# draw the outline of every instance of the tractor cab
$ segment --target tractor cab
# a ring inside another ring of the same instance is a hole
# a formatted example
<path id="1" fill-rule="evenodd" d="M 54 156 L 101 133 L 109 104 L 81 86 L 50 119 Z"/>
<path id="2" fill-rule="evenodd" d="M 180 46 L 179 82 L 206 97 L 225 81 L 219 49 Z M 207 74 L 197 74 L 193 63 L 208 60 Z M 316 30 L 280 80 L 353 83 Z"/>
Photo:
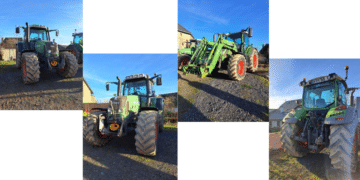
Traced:
<path id="1" fill-rule="evenodd" d="M 20 29 L 21 27 L 24 31 L 24 40 L 25 42 L 36 41 L 51 41 L 50 36 L 50 32 L 52 31 L 56 31 L 56 36 L 58 36 L 59 32 L 58 30 L 49 30 L 49 28 L 43 25 L 38 25 L 36 24 L 32 25 L 28 25 L 26 22 L 26 27 L 18 26 L 16 28 L 16 32 L 17 34 L 20 33 Z"/>
<path id="2" fill-rule="evenodd" d="M 73 43 L 76 44 L 82 44 L 83 42 L 83 33 L 82 32 L 80 33 L 76 33 L 76 30 L 75 33 L 74 33 L 71 35 L 75 38 L 73 38 Z"/>
<path id="3" fill-rule="evenodd" d="M 226 37 L 227 40 L 228 38 L 235 42 L 238 47 L 240 52 L 244 52 L 246 47 L 248 47 L 250 44 L 249 38 L 252 37 L 252 28 L 248 27 L 247 29 L 243 29 L 239 32 L 233 33 L 229 33 Z"/>

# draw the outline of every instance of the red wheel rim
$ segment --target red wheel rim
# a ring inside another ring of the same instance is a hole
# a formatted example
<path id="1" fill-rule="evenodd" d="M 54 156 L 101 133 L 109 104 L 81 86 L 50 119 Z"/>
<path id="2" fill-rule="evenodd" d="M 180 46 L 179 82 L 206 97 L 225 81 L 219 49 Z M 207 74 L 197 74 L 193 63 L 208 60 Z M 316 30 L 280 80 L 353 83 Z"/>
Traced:
<path id="1" fill-rule="evenodd" d="M 253 67 L 256 68 L 257 66 L 257 57 L 256 53 L 253 57 Z"/>
<path id="2" fill-rule="evenodd" d="M 69 52 L 75 56 L 76 56 L 76 54 L 74 50 L 70 50 Z"/>
<path id="3" fill-rule="evenodd" d="M 244 63 L 241 59 L 238 64 L 238 73 L 241 77 L 244 73 Z"/>
<path id="4" fill-rule="evenodd" d="M 27 76 L 26 67 L 26 62 L 24 58 L 22 61 L 22 68 L 23 76 L 26 77 Z"/>
<path id="5" fill-rule="evenodd" d="M 306 142 L 304 142 L 298 141 L 299 145 L 304 148 L 307 148 L 308 147 L 308 143 Z M 301 134 L 301 133 L 303 129 L 304 128 L 300 128 L 299 132 L 298 133 L 299 138 Z"/>
<path id="6" fill-rule="evenodd" d="M 58 70 L 61 72 L 65 72 L 66 70 L 66 64 L 65 67 L 61 69 Z"/>
<path id="7" fill-rule="evenodd" d="M 181 61 L 181 65 L 184 66 L 185 66 L 189 63 L 190 59 L 189 58 L 185 58 Z"/>

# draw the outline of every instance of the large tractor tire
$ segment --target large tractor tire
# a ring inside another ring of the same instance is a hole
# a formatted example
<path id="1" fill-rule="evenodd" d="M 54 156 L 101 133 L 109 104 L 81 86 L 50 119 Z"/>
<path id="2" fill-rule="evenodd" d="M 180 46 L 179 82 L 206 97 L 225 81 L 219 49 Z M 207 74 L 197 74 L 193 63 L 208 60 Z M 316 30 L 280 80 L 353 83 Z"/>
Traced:
<path id="1" fill-rule="evenodd" d="M 102 134 L 101 133 L 99 130 L 100 115 L 104 115 L 106 113 L 102 111 L 97 111 L 88 115 L 85 121 L 84 128 L 84 133 L 83 131 L 84 138 L 87 142 L 94 146 L 102 146 L 108 143 L 112 138 L 111 136 Z"/>
<path id="2" fill-rule="evenodd" d="M 192 58 L 188 55 L 179 55 L 178 58 L 178 69 L 181 70 L 183 66 L 184 66 L 188 65 L 191 59 Z"/>
<path id="3" fill-rule="evenodd" d="M 142 154 L 148 156 L 155 156 L 156 154 L 157 146 L 156 148 L 157 143 L 158 127 L 158 112 L 156 111 L 149 110 L 147 111 L 141 111 L 140 114 L 138 118 L 137 125 L 135 131 L 136 133 L 135 138 L 136 142 L 135 143 L 136 149 L 139 154 Z"/>
<path id="4" fill-rule="evenodd" d="M 160 119 L 159 124 L 159 132 L 163 132 L 164 128 L 164 112 L 162 112 L 159 116 Z"/>
<path id="5" fill-rule="evenodd" d="M 281 133 L 281 137 L 282 147 L 283 147 L 285 152 L 292 156 L 297 157 L 302 157 L 308 154 L 307 144 L 302 142 L 297 141 L 291 138 L 292 135 L 296 134 L 300 135 L 302 128 L 301 128 L 295 124 L 285 123 L 282 126 Z"/>
<path id="6" fill-rule="evenodd" d="M 252 72 L 256 72 L 258 68 L 259 62 L 259 54 L 257 50 L 258 49 L 253 48 L 251 51 L 250 56 L 250 64 L 249 71 Z"/>
<path id="7" fill-rule="evenodd" d="M 360 127 L 359 129 L 359 124 L 355 124 L 352 123 L 350 124 L 331 125 L 330 128 L 330 137 L 329 135 L 330 143 L 329 147 L 330 151 L 330 155 L 331 163 L 335 169 L 339 169 L 350 174 L 351 173 L 355 173 L 357 165 L 358 159 L 358 143 L 359 133 Z"/>
<path id="8" fill-rule="evenodd" d="M 40 78 L 40 67 L 37 55 L 35 53 L 29 52 L 27 52 L 22 54 L 21 61 L 22 77 L 24 84 L 29 84 L 38 82 Z"/>
<path id="9" fill-rule="evenodd" d="M 239 81 L 245 78 L 246 74 L 246 61 L 245 57 L 241 54 L 235 54 L 230 60 L 228 64 L 228 69 L 227 67 L 229 77 L 234 80 Z"/>
<path id="10" fill-rule="evenodd" d="M 21 69 L 21 51 L 20 53 L 17 49 L 16 51 L 16 68 Z"/>
<path id="11" fill-rule="evenodd" d="M 78 65 L 79 64 L 82 64 L 83 63 L 82 54 L 74 45 L 70 45 L 65 49 L 69 50 L 69 52 L 75 56 L 77 60 Z"/>
<path id="12" fill-rule="evenodd" d="M 60 55 L 61 57 L 65 59 L 65 67 L 61 69 L 57 69 L 57 73 L 63 77 L 68 78 L 75 76 L 75 75 L 77 72 L 78 68 L 78 64 L 76 59 L 74 55 L 69 52 L 62 52 Z"/>

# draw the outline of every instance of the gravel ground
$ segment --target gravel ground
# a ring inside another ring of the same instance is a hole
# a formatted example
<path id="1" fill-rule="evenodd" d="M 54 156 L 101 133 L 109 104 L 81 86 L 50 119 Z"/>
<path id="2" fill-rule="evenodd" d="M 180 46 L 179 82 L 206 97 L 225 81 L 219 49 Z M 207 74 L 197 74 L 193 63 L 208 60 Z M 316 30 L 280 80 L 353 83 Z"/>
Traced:
<path id="1" fill-rule="evenodd" d="M 166 180 L 177 179 L 177 131 L 163 131 L 158 137 L 157 155 L 154 157 L 149 157 L 140 155 L 136 153 L 134 134 L 119 138 L 115 138 L 106 145 L 102 147 L 93 147 L 84 140 L 83 143 L 83 178 L 87 180 L 97 180 L 104 179 L 109 180 L 114 179 L 123 179 L 130 180 L 134 179 L 151 180 Z"/>
<path id="2" fill-rule="evenodd" d="M 332 180 L 339 179 L 343 179 L 342 172 L 333 168 L 329 154 L 330 153 L 328 149 L 324 149 L 324 150 L 317 154 L 310 153 L 302 158 L 294 158 L 296 163 L 297 163 L 304 167 L 312 173 L 318 176 L 319 178 L 324 179 Z M 274 162 L 276 158 L 279 159 L 289 155 L 286 154 L 281 146 L 281 142 L 280 139 L 281 135 L 271 133 L 269 139 L 270 161 Z M 353 179 L 360 179 L 360 171 L 358 168 L 357 173 L 353 174 Z M 295 174 L 296 168 L 296 164 L 291 164 L 295 166 L 293 169 Z M 360 162 L 358 162 L 358 167 L 360 166 Z M 284 179 L 288 179 L 286 176 Z M 282 164 L 277 164 L 280 166 Z M 286 173 L 291 173 L 290 171 Z M 291 169 L 291 167 L 287 167 Z M 276 168 L 279 169 L 280 167 Z M 301 177 L 298 178 L 301 179 Z"/>
<path id="3" fill-rule="evenodd" d="M 183 75 L 183 73 L 179 71 L 179 111 L 179 121 L 268 121 L 269 101 L 268 93 L 269 95 L 268 81 L 266 77 L 266 73 L 262 75 L 247 73 L 246 77 L 241 81 L 234 81 L 228 78 L 227 71 L 221 71 L 217 74 L 211 77 L 199 78 L 194 75 Z"/>
<path id="4" fill-rule="evenodd" d="M 24 85 L 21 78 L 21 70 L 17 69 L 14 65 L 1 65 L 0 72 L 0 110 L 82 110 L 82 79 L 83 67 L 80 63 L 78 71 L 74 77 L 66 79 L 57 74 L 55 70 L 51 71 L 41 71 L 40 75 L 40 79 L 38 83 L 28 85 Z"/>

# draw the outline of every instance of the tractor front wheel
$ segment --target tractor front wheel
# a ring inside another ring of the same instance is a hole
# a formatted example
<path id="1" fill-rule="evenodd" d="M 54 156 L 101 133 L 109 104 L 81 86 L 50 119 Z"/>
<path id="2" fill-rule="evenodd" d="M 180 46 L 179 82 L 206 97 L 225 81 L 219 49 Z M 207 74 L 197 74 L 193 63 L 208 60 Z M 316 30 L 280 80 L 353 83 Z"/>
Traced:
<path id="1" fill-rule="evenodd" d="M 94 146 L 102 146 L 108 143 L 112 138 L 113 137 L 106 135 L 100 133 L 99 129 L 100 115 L 104 115 L 106 113 L 102 111 L 97 111 L 93 113 L 92 113 L 89 115 L 87 117 L 84 124 L 84 131 L 83 136 L 84 134 L 84 139 L 89 143 Z"/>
<path id="2" fill-rule="evenodd" d="M 78 64 L 76 59 L 74 55 L 69 52 L 63 52 L 59 55 L 65 60 L 65 64 L 64 68 L 60 69 L 57 69 L 57 73 L 62 76 L 66 78 L 74 77 L 77 72 L 78 68 Z"/>
<path id="3" fill-rule="evenodd" d="M 245 57 L 241 54 L 235 54 L 230 60 L 228 64 L 228 74 L 230 78 L 234 80 L 239 81 L 245 78 L 246 74 L 246 61 Z"/>
<path id="4" fill-rule="evenodd" d="M 83 63 L 82 54 L 74 45 L 71 45 L 66 48 L 67 49 L 68 49 L 70 53 L 74 55 L 76 57 L 77 61 L 78 64 L 82 64 Z"/>
<path id="5" fill-rule="evenodd" d="M 183 66 L 187 66 L 189 63 L 191 59 L 192 58 L 188 55 L 179 55 L 178 58 L 178 69 L 181 70 Z"/>
<path id="6" fill-rule="evenodd" d="M 135 131 L 136 132 L 135 139 L 135 143 L 136 149 L 139 154 L 142 154 L 148 156 L 155 156 L 156 154 L 157 146 L 156 148 L 157 143 L 158 127 L 158 111 L 149 110 L 147 111 L 141 111 L 139 116 L 138 118 L 137 125 Z"/>
<path id="7" fill-rule="evenodd" d="M 22 54 L 21 61 L 22 77 L 24 84 L 29 84 L 38 82 L 40 78 L 40 67 L 37 55 L 36 54 L 31 52 L 27 52 Z"/>
<path id="8" fill-rule="evenodd" d="M 249 71 L 252 72 L 256 72 L 258 68 L 259 63 L 258 58 L 259 58 L 259 54 L 257 50 L 258 49 L 253 48 L 251 51 L 250 56 L 250 64 Z"/>

